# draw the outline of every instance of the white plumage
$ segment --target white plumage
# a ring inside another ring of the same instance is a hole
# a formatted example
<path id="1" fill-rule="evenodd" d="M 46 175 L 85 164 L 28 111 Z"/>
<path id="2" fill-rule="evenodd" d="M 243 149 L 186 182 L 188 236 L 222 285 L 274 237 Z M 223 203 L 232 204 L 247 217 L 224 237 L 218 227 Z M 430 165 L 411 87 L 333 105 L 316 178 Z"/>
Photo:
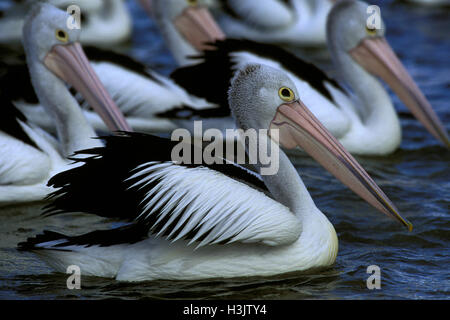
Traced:
<path id="1" fill-rule="evenodd" d="M 65 11 L 69 6 L 74 5 L 79 7 L 83 16 L 81 40 L 84 44 L 105 45 L 122 42 L 130 37 L 132 29 L 132 25 L 131 18 L 124 0 L 76 0 L 72 1 L 62 0 L 46 0 L 45 2 L 58 7 Z M 17 3 L 12 3 L 6 4 L 6 9 L 3 16 L 0 19 L 0 28 L 2 31 L 0 34 L 0 43 L 20 42 L 22 37 L 21 31 L 28 11 L 35 1 L 28 0 Z"/>
<path id="2" fill-rule="evenodd" d="M 245 243 L 259 242 L 272 246 L 292 243 L 297 239 L 301 231 L 300 222 L 290 213 L 288 208 L 268 197 L 261 192 L 240 182 L 228 178 L 221 173 L 212 171 L 206 168 L 188 168 L 175 165 L 170 162 L 159 164 L 147 163 L 140 166 L 130 179 L 143 177 L 130 188 L 144 187 L 155 180 L 159 181 L 156 187 L 149 191 L 143 200 L 144 209 L 139 218 L 144 219 L 152 215 L 158 214 L 157 224 L 170 213 L 170 218 L 155 236 L 163 234 L 171 223 L 182 215 L 177 224 L 170 232 L 166 239 L 177 241 L 196 229 L 195 237 L 190 240 L 189 244 L 196 242 L 200 238 L 205 237 L 202 241 L 198 242 L 197 247 L 224 242 L 228 243 L 240 242 Z M 218 193 L 221 197 L 217 198 Z"/>
<path id="3" fill-rule="evenodd" d="M 223 11 L 218 11 L 216 15 L 219 24 L 228 37 L 248 39 L 268 43 L 285 44 L 295 46 L 303 46 L 322 47 L 326 45 L 326 18 L 333 4 L 333 0 L 291 0 L 286 2 L 275 0 L 266 0 L 257 2 L 250 0 L 226 0 L 228 5 L 236 15 L 230 15 Z"/>
<path id="4" fill-rule="evenodd" d="M 51 188 L 47 187 L 46 183 L 51 176 L 63 170 L 71 167 L 66 160 L 62 157 L 57 141 L 45 132 L 37 127 L 18 120 L 24 131 L 39 149 L 0 131 L 0 148 L 2 155 L 0 159 L 0 206 L 4 206 L 37 201 L 41 201 L 45 196 L 51 192 Z"/>

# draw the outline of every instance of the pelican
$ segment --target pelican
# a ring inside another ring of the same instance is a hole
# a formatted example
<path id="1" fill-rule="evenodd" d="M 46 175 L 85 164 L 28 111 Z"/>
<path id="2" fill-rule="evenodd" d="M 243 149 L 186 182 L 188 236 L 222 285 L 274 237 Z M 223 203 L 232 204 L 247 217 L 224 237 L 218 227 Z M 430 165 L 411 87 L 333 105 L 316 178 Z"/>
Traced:
<path id="1" fill-rule="evenodd" d="M 132 27 L 130 15 L 123 0 L 76 0 L 72 1 L 66 0 L 46 0 L 46 2 L 64 10 L 68 9 L 70 5 L 75 5 L 80 8 L 82 33 L 80 38 L 82 43 L 96 45 L 106 45 L 121 42 L 126 40 L 130 37 Z M 17 3 L 9 3 L 0 18 L 0 28 L 2 31 L 0 34 L 0 43 L 20 43 L 22 35 L 21 32 L 25 19 L 26 14 L 33 1 L 25 1 Z"/>
<path id="2" fill-rule="evenodd" d="M 7 116 L 2 118 L 0 132 L 0 206 L 43 200 L 51 189 L 46 186 L 48 179 L 53 175 L 70 167 L 68 157 L 77 150 L 102 146 L 100 141 L 92 138 L 96 136 L 94 131 L 84 117 L 78 104 L 69 92 L 66 83 L 78 90 L 101 115 L 112 131 L 129 129 L 125 121 L 99 81 L 89 64 L 78 41 L 80 31 L 68 29 L 66 23 L 68 14 L 48 4 L 37 4 L 32 9 L 23 28 L 23 43 L 33 86 L 40 101 L 55 123 L 58 141 L 24 117 L 9 101 L 2 101 L 2 110 Z M 2 91 L 2 96 L 7 94 Z"/>
<path id="3" fill-rule="evenodd" d="M 210 117 L 204 127 L 225 128 L 233 125 L 230 117 L 224 121 L 223 114 L 229 115 L 227 104 L 221 106 L 210 102 L 201 97 L 191 95 L 183 88 L 177 85 L 174 81 L 151 70 L 143 64 L 127 56 L 97 48 L 88 47 L 86 53 L 101 81 L 126 117 L 127 121 L 134 130 L 138 131 L 158 133 L 168 133 L 181 126 L 186 127 L 191 126 L 190 115 Z M 165 1 L 155 1 L 155 16 L 165 37 L 169 40 L 174 52 L 181 47 L 184 52 L 183 57 L 189 54 L 198 54 L 207 47 L 205 43 L 224 38 L 223 34 L 206 7 L 201 2 L 194 4 L 185 0 L 172 0 L 171 2 Z M 37 108 L 32 101 L 18 101 L 17 106 L 31 120 L 49 131 L 54 131 L 54 123 L 43 108 Z M 97 130 L 106 130 L 105 125 L 101 118 L 92 110 L 87 108 L 84 113 L 90 124 Z M 83 107 L 88 107 L 82 95 L 76 95 L 77 99 Z M 21 79 L 22 88 L 28 79 Z M 14 75 L 21 72 L 14 70 Z"/>
<path id="4" fill-rule="evenodd" d="M 218 23 L 228 37 L 249 39 L 260 42 L 298 46 L 306 46 L 321 47 L 326 45 L 326 20 L 328 13 L 333 6 L 334 0 L 264 0 L 255 2 L 251 0 L 217 0 L 222 5 L 220 10 L 216 10 L 216 15 Z"/>
<path id="5" fill-rule="evenodd" d="M 83 165 L 53 177 L 49 184 L 59 189 L 53 195 L 54 200 L 47 210 L 47 214 L 78 211 L 127 220 L 129 224 L 113 229 L 93 232 L 78 236 L 66 236 L 49 230 L 18 245 L 20 249 L 34 252 L 59 272 L 65 272 L 69 265 L 78 265 L 83 275 L 108 277 L 126 281 L 136 281 L 160 279 L 183 280 L 253 276 L 267 276 L 333 265 L 338 251 L 338 240 L 333 226 L 316 206 L 295 168 L 277 143 L 289 148 L 300 146 L 340 180 L 377 209 L 397 220 L 411 230 L 412 225 L 402 218 L 393 204 L 356 161 L 318 121 L 300 99 L 301 93 L 287 76 L 278 70 L 262 65 L 247 65 L 235 77 L 229 92 L 230 106 L 238 127 L 244 130 L 265 130 L 265 135 L 251 137 L 248 144 L 264 149 L 268 139 L 274 139 L 273 152 L 279 152 L 279 167 L 278 172 L 259 176 L 248 172 L 234 164 L 192 165 L 170 160 L 174 142 L 149 135 L 124 133 L 120 136 L 106 137 L 106 147 L 93 149 L 78 153 L 90 156 L 80 160 Z M 262 173 L 263 164 L 259 160 L 257 166 Z"/>
<path id="6" fill-rule="evenodd" d="M 220 26 L 229 37 L 250 39 L 261 42 L 281 44 L 311 46 L 318 47 L 325 46 L 326 40 L 325 24 L 327 15 L 335 0 L 262 0 L 257 2 L 250 0 L 217 0 L 199 1 L 189 1 L 195 3 L 201 2 L 211 7 L 215 15 Z M 153 2 L 158 0 L 140 0 L 145 10 L 151 14 L 154 14 Z"/>
<path id="7" fill-rule="evenodd" d="M 177 69 L 170 77 L 179 85 L 186 88 L 191 94 L 204 97 L 212 103 L 223 104 L 226 99 L 225 89 L 237 68 L 248 63 L 262 63 L 279 69 L 287 73 L 303 93 L 303 99 L 320 122 L 353 154 L 366 155 L 386 155 L 396 150 L 401 143 L 401 129 L 399 120 L 390 97 L 377 77 L 382 78 L 393 90 L 429 132 L 446 146 L 450 146 L 447 132 L 427 100 L 390 47 L 384 36 L 386 30 L 382 20 L 380 29 L 370 29 L 366 26 L 367 14 L 367 4 L 359 1 L 342 0 L 335 4 L 328 17 L 327 26 L 328 47 L 338 76 L 345 84 L 333 80 L 318 68 L 275 46 L 244 40 L 229 39 L 215 42 L 213 49 L 205 51 L 203 55 L 198 56 L 199 64 Z M 347 84 L 353 91 L 353 95 L 344 89 Z M 215 73 L 216 77 L 208 77 L 212 69 Z M 189 81 L 196 75 L 196 81 Z"/>

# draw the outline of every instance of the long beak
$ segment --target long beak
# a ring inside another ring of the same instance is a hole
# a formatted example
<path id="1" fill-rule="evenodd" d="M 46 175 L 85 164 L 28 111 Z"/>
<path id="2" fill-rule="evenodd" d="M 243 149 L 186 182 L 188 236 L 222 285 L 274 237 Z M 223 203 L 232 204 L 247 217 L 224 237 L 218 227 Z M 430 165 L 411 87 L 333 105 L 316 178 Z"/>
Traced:
<path id="1" fill-rule="evenodd" d="M 72 86 L 83 95 L 85 99 L 100 116 L 111 131 L 133 131 L 127 123 L 122 113 L 113 101 L 99 79 L 95 72 L 92 68 L 79 42 L 65 45 L 55 45 L 45 58 L 44 62 L 47 67 L 60 78 Z"/>
<path id="2" fill-rule="evenodd" d="M 290 149 L 299 146 L 339 180 L 366 201 L 380 211 L 400 222 L 411 231 L 412 229 L 412 224 L 400 216 L 399 212 L 394 205 L 361 166 L 328 131 L 315 117 L 301 101 L 296 101 L 291 103 L 282 105 L 278 107 L 277 112 L 271 123 L 270 130 L 279 129 L 279 143 L 284 147 Z"/>
<path id="3" fill-rule="evenodd" d="M 383 79 L 393 90 L 419 121 L 427 128 L 429 132 L 450 149 L 450 141 L 446 130 L 424 95 L 399 60 L 386 40 L 382 37 L 376 38 L 364 39 L 359 45 L 350 51 L 350 55 L 362 66 L 371 73 Z"/>
<path id="4" fill-rule="evenodd" d="M 199 51 L 202 51 L 211 47 L 206 44 L 216 41 L 225 39 L 225 35 L 217 24 L 207 8 L 201 7 L 196 7 L 192 6 L 184 10 L 179 16 L 175 18 L 174 24 L 177 29 L 193 47 Z"/>

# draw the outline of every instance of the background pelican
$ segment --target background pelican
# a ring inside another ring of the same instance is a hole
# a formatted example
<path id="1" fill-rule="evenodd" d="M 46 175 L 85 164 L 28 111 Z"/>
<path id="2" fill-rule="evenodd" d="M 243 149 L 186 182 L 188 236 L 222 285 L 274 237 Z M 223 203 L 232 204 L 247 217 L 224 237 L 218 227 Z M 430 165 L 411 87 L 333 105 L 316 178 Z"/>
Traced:
<path id="1" fill-rule="evenodd" d="M 192 115 L 208 117 L 204 127 L 225 128 L 233 125 L 231 120 L 224 121 L 221 110 L 214 110 L 220 107 L 202 98 L 191 95 L 184 88 L 177 85 L 170 79 L 154 72 L 146 66 L 127 56 L 117 53 L 96 48 L 88 47 L 86 53 L 101 81 L 126 117 L 129 124 L 136 131 L 164 133 L 170 132 L 179 127 L 190 126 L 191 121 L 186 119 Z M 190 52 L 198 54 L 205 42 L 223 38 L 223 34 L 217 25 L 205 6 L 200 3 L 194 5 L 184 0 L 174 0 L 170 1 L 154 1 L 155 16 L 170 44 L 174 46 L 174 51 L 181 46 L 184 51 L 179 55 L 185 57 Z M 54 123 L 47 115 L 42 108 L 36 108 L 32 101 L 18 102 L 18 107 L 29 119 L 50 131 L 54 131 Z M 85 115 L 93 127 L 97 130 L 105 130 L 105 124 L 93 110 L 85 110 Z M 26 72 L 20 72 L 15 68 L 11 77 L 19 73 L 24 75 L 19 81 L 23 87 L 27 83 Z M 78 102 L 84 107 L 88 106 L 81 95 L 77 95 Z M 14 91 L 15 83 L 8 82 L 4 85 L 10 87 L 10 91 Z"/>
<path id="2" fill-rule="evenodd" d="M 80 31 L 68 29 L 66 25 L 68 15 L 48 4 L 39 4 L 32 8 L 23 29 L 23 41 L 32 82 L 41 103 L 55 123 L 58 135 L 58 141 L 28 121 L 9 101 L 2 101 L 2 110 L 6 115 L 1 122 L 4 131 L 0 131 L 0 205 L 5 205 L 42 200 L 50 190 L 46 185 L 49 178 L 56 173 L 69 167 L 67 158 L 77 150 L 102 145 L 98 140 L 92 139 L 96 134 L 84 117 L 77 102 L 72 96 L 62 79 L 79 91 L 101 115 L 112 130 L 129 129 L 116 107 L 102 86 L 88 62 L 78 41 Z"/>
<path id="3" fill-rule="evenodd" d="M 216 0 L 220 5 L 215 15 L 219 24 L 229 38 L 238 38 L 249 39 L 260 42 L 292 45 L 295 46 L 326 46 L 326 20 L 328 13 L 333 5 L 334 0 L 264 0 L 260 1 L 244 0 Z"/>
<path id="4" fill-rule="evenodd" d="M 293 165 L 276 143 L 271 152 L 279 152 L 279 169 L 276 173 L 259 177 L 231 164 L 201 165 L 183 164 L 170 161 L 172 149 L 176 143 L 152 136 L 125 133 L 120 137 L 108 137 L 106 147 L 80 152 L 92 156 L 81 161 L 85 165 L 55 176 L 50 183 L 55 187 L 63 187 L 54 194 L 55 200 L 48 210 L 50 214 L 79 211 L 128 220 L 130 224 L 112 230 L 98 231 L 72 237 L 47 231 L 20 244 L 21 250 L 32 250 L 58 271 L 65 272 L 68 265 L 78 265 L 85 275 L 94 275 L 132 281 L 159 279 L 195 279 L 252 276 L 264 276 L 328 266 L 334 263 L 338 248 L 336 232 L 323 213 L 317 208 Z M 230 90 L 230 104 L 238 126 L 244 130 L 253 129 L 279 130 L 279 142 L 289 148 L 299 145 L 351 189 L 382 212 L 393 217 L 410 229 L 412 225 L 399 215 L 396 208 L 355 160 L 323 127 L 299 99 L 299 94 L 293 82 L 280 71 L 261 65 L 249 65 L 236 75 Z M 267 132 L 265 136 L 255 135 L 247 142 L 257 148 L 267 148 Z M 262 171 L 264 165 L 258 161 L 257 168 Z"/>

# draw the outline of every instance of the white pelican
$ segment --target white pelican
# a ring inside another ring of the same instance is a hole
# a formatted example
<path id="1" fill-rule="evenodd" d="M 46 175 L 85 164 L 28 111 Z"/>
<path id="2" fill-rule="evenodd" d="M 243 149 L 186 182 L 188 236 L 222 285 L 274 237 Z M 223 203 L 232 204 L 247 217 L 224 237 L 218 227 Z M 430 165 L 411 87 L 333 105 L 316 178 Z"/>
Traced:
<path id="1" fill-rule="evenodd" d="M 187 119 L 192 113 L 199 117 L 206 117 L 213 115 L 204 127 L 225 128 L 233 125 L 230 117 L 224 122 L 223 114 L 230 115 L 226 102 L 223 106 L 211 103 L 204 99 L 191 95 L 183 88 L 177 85 L 170 79 L 154 72 L 144 65 L 127 56 L 97 48 L 86 48 L 86 53 L 101 81 L 126 117 L 127 121 L 134 130 L 149 132 L 168 133 L 181 126 L 189 126 L 192 122 Z M 185 52 L 183 56 L 191 53 L 196 54 L 206 47 L 204 43 L 225 37 L 205 6 L 201 4 L 193 4 L 185 0 L 169 1 L 155 1 L 155 17 L 173 49 L 182 47 Z M 33 105 L 34 101 L 25 101 L 25 103 L 18 101 L 17 106 L 29 119 L 50 131 L 54 131 L 54 123 L 44 110 Z M 93 110 L 86 110 L 85 115 L 93 127 L 97 130 L 105 130 L 105 124 Z M 18 74 L 26 75 L 26 72 L 21 72 L 16 68 L 11 76 L 13 78 Z M 84 100 L 79 94 L 77 98 L 81 105 L 85 106 Z M 27 79 L 18 79 L 24 88 Z M 15 86 L 11 81 L 10 85 Z"/>
<path id="2" fill-rule="evenodd" d="M 232 164 L 195 165 L 173 162 L 170 155 L 175 143 L 165 139 L 143 134 L 125 134 L 106 138 L 106 147 L 81 152 L 91 157 L 82 159 L 83 165 L 53 177 L 49 183 L 60 190 L 53 193 L 54 201 L 48 208 L 48 214 L 79 211 L 131 221 L 126 225 L 112 230 L 96 231 L 80 236 L 69 236 L 47 231 L 18 245 L 20 249 L 32 251 L 58 271 L 64 273 L 69 265 L 79 265 L 82 274 L 114 278 L 118 280 L 133 281 L 160 279 L 192 280 L 196 279 L 253 276 L 266 276 L 333 265 L 338 251 L 337 235 L 332 225 L 316 206 L 292 163 L 276 143 L 273 148 L 279 152 L 279 170 L 275 174 L 258 176 Z M 245 130 L 252 129 L 279 130 L 279 142 L 289 148 L 300 146 L 346 185 L 380 211 L 396 219 L 411 230 L 412 225 L 401 217 L 392 203 L 356 161 L 316 119 L 299 98 L 301 94 L 290 79 L 278 70 L 263 65 L 249 65 L 236 75 L 230 90 L 230 105 L 238 126 Z M 265 137 L 254 135 L 248 144 L 268 148 L 264 141 L 268 138 L 266 130 Z M 258 170 L 263 168 L 262 162 L 257 163 Z"/>
<path id="3" fill-rule="evenodd" d="M 198 57 L 201 63 L 177 69 L 171 76 L 177 84 L 187 89 L 191 94 L 203 97 L 212 103 L 223 104 L 226 99 L 225 89 L 235 70 L 245 64 L 254 62 L 269 65 L 287 73 L 303 93 L 302 98 L 314 114 L 327 128 L 351 153 L 365 155 L 386 155 L 397 149 L 401 141 L 401 129 L 399 120 L 389 95 L 376 77 L 378 76 L 385 80 L 404 103 L 432 134 L 446 146 L 450 146 L 448 134 L 429 103 L 396 56 L 384 37 L 385 29 L 383 21 L 379 30 L 371 30 L 366 27 L 367 13 L 367 4 L 359 1 L 338 1 L 330 13 L 327 24 L 328 45 L 338 76 L 351 87 L 355 95 L 351 95 L 337 82 L 329 78 L 318 68 L 275 46 L 244 40 L 229 39 L 215 42 L 213 49 L 205 51 L 203 55 Z M 211 70 L 214 70 L 214 77 L 210 77 Z M 197 81 L 191 81 L 195 75 Z"/>
<path id="4" fill-rule="evenodd" d="M 65 10 L 71 5 L 77 5 L 81 10 L 81 23 L 82 31 L 80 39 L 83 44 L 104 45 L 121 42 L 129 38 L 132 30 L 131 18 L 126 5 L 123 0 L 47 0 L 44 1 Z M 2 31 L 0 34 L 0 43 L 20 43 L 22 35 L 21 31 L 29 8 L 35 1 L 23 1 L 18 3 L 10 2 L 2 12 L 0 19 L 0 28 Z"/>
<path id="5" fill-rule="evenodd" d="M 220 10 L 217 10 L 216 18 L 218 23 L 228 37 L 237 38 L 249 39 L 260 42 L 279 44 L 284 44 L 298 46 L 312 46 L 317 47 L 326 45 L 326 20 L 328 13 L 333 6 L 334 0 L 263 0 L 259 1 L 247 0 L 215 0 L 222 5 Z"/>
<path id="6" fill-rule="evenodd" d="M 2 111 L 7 115 L 2 118 L 0 132 L 0 206 L 42 200 L 51 189 L 46 186 L 48 179 L 53 175 L 70 167 L 68 157 L 77 150 L 102 145 L 95 137 L 95 133 L 84 117 L 77 103 L 68 90 L 66 82 L 78 90 L 101 115 L 112 130 L 129 129 L 121 114 L 104 89 L 89 64 L 78 41 L 80 31 L 68 29 L 66 25 L 68 14 L 48 4 L 37 4 L 31 11 L 23 28 L 23 42 L 32 83 L 40 101 L 55 123 L 58 135 L 58 141 L 30 122 L 8 101 L 2 101 Z M 6 96 L 8 92 L 2 92 L 2 97 Z"/>

